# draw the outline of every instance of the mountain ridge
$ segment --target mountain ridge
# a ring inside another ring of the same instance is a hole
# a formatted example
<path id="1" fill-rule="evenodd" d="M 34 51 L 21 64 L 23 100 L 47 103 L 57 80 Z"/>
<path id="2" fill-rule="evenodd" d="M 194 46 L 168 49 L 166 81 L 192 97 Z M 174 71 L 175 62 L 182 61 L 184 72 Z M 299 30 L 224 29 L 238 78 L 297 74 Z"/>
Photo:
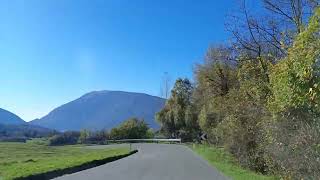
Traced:
<path id="1" fill-rule="evenodd" d="M 10 141 L 14 140 L 15 141 L 18 139 L 34 138 L 39 137 L 48 136 L 57 132 L 51 129 L 45 128 L 35 125 L 30 124 L 26 122 L 21 118 L 15 114 L 7 110 L 0 108 L 0 142 L 3 141 Z"/>
<path id="2" fill-rule="evenodd" d="M 155 121 L 154 117 L 156 112 L 158 112 L 165 105 L 165 99 L 159 97 L 137 92 L 115 91 L 104 90 L 100 91 L 94 91 L 87 93 L 76 99 L 60 106 L 56 108 L 43 117 L 39 119 L 29 122 L 33 124 L 62 131 L 70 130 L 91 129 L 95 130 L 104 129 L 111 129 L 125 120 L 132 117 L 142 118 L 153 128 L 158 128 L 159 126 Z"/>
<path id="3" fill-rule="evenodd" d="M 14 124 L 12 125 L 23 124 L 27 124 L 27 122 L 26 122 L 21 118 L 17 115 L 7 110 L 0 108 L 0 124 L 4 124 L 9 125 Z"/>

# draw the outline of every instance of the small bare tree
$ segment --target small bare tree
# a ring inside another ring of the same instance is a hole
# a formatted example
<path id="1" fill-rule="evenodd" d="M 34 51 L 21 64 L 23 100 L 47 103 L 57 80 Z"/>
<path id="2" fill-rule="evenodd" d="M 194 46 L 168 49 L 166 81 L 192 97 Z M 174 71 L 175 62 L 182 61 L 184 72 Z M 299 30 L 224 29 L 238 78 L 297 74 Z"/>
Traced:
<path id="1" fill-rule="evenodd" d="M 162 78 L 160 86 L 160 96 L 166 99 L 168 99 L 170 97 L 171 83 L 171 79 L 168 72 L 165 72 Z"/>

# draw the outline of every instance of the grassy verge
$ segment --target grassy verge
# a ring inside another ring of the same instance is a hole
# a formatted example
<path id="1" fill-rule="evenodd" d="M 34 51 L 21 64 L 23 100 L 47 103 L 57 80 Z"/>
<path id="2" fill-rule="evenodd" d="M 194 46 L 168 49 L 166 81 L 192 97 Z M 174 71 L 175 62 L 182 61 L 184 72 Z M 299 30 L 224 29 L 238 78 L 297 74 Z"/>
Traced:
<path id="1" fill-rule="evenodd" d="M 0 143 L 0 179 L 13 179 L 25 177 L 36 174 L 39 174 L 52 171 L 61 170 L 83 165 L 88 162 L 93 161 L 101 160 L 118 156 L 125 155 L 129 153 L 129 148 L 98 149 L 94 149 L 84 148 L 81 146 L 69 146 L 53 147 L 31 143 Z"/>
<path id="2" fill-rule="evenodd" d="M 232 156 L 232 155 L 226 152 L 225 152 L 223 148 L 210 147 L 205 145 L 190 145 L 190 148 L 198 154 L 208 161 L 208 163 L 215 167 L 226 176 L 232 178 L 230 179 L 239 180 L 271 180 L 276 179 L 275 177 L 265 176 L 245 169 L 240 166 Z"/>

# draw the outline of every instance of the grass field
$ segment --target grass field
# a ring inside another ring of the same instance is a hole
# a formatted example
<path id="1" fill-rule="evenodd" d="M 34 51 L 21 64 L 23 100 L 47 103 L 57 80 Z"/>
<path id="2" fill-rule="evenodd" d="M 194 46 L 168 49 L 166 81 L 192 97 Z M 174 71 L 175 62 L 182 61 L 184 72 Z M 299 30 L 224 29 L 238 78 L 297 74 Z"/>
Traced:
<path id="1" fill-rule="evenodd" d="M 235 180 L 273 180 L 278 178 L 267 176 L 261 175 L 251 171 L 245 169 L 241 167 L 240 166 L 232 156 L 231 154 L 227 153 L 222 149 L 224 148 L 209 147 L 205 145 L 190 145 L 190 148 L 209 162 L 209 164 L 210 164 L 215 167 L 226 176 L 231 178 Z"/>
<path id="2" fill-rule="evenodd" d="M 0 180 L 4 179 L 4 180 L 17 178 L 20 177 L 25 177 L 30 175 L 42 173 L 54 170 L 77 166 L 89 161 L 105 159 L 105 158 L 119 155 L 123 155 L 129 153 L 129 148 L 124 147 L 115 149 L 93 149 L 85 148 L 81 146 L 70 146 L 52 147 L 44 145 L 33 143 L 0 143 Z"/>

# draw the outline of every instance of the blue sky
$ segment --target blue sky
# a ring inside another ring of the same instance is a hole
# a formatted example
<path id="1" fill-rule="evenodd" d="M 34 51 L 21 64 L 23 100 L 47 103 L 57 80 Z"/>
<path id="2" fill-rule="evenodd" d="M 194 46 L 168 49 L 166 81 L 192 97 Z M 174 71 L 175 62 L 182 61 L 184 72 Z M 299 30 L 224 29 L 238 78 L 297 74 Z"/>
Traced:
<path id="1" fill-rule="evenodd" d="M 117 90 L 139 92 L 155 95 L 159 95 L 160 83 L 164 72 L 168 72 L 173 80 L 178 77 L 187 77 L 192 78 L 192 68 L 195 63 L 201 62 L 206 50 L 210 44 L 216 44 L 228 41 L 228 36 L 224 26 L 225 15 L 231 11 L 235 0 L 216 1 L 212 0 L 82 0 L 1 0 L 0 5 L 0 107 L 15 113 L 27 121 L 44 116 L 55 107 L 75 99 L 88 92 L 95 90 Z"/>

